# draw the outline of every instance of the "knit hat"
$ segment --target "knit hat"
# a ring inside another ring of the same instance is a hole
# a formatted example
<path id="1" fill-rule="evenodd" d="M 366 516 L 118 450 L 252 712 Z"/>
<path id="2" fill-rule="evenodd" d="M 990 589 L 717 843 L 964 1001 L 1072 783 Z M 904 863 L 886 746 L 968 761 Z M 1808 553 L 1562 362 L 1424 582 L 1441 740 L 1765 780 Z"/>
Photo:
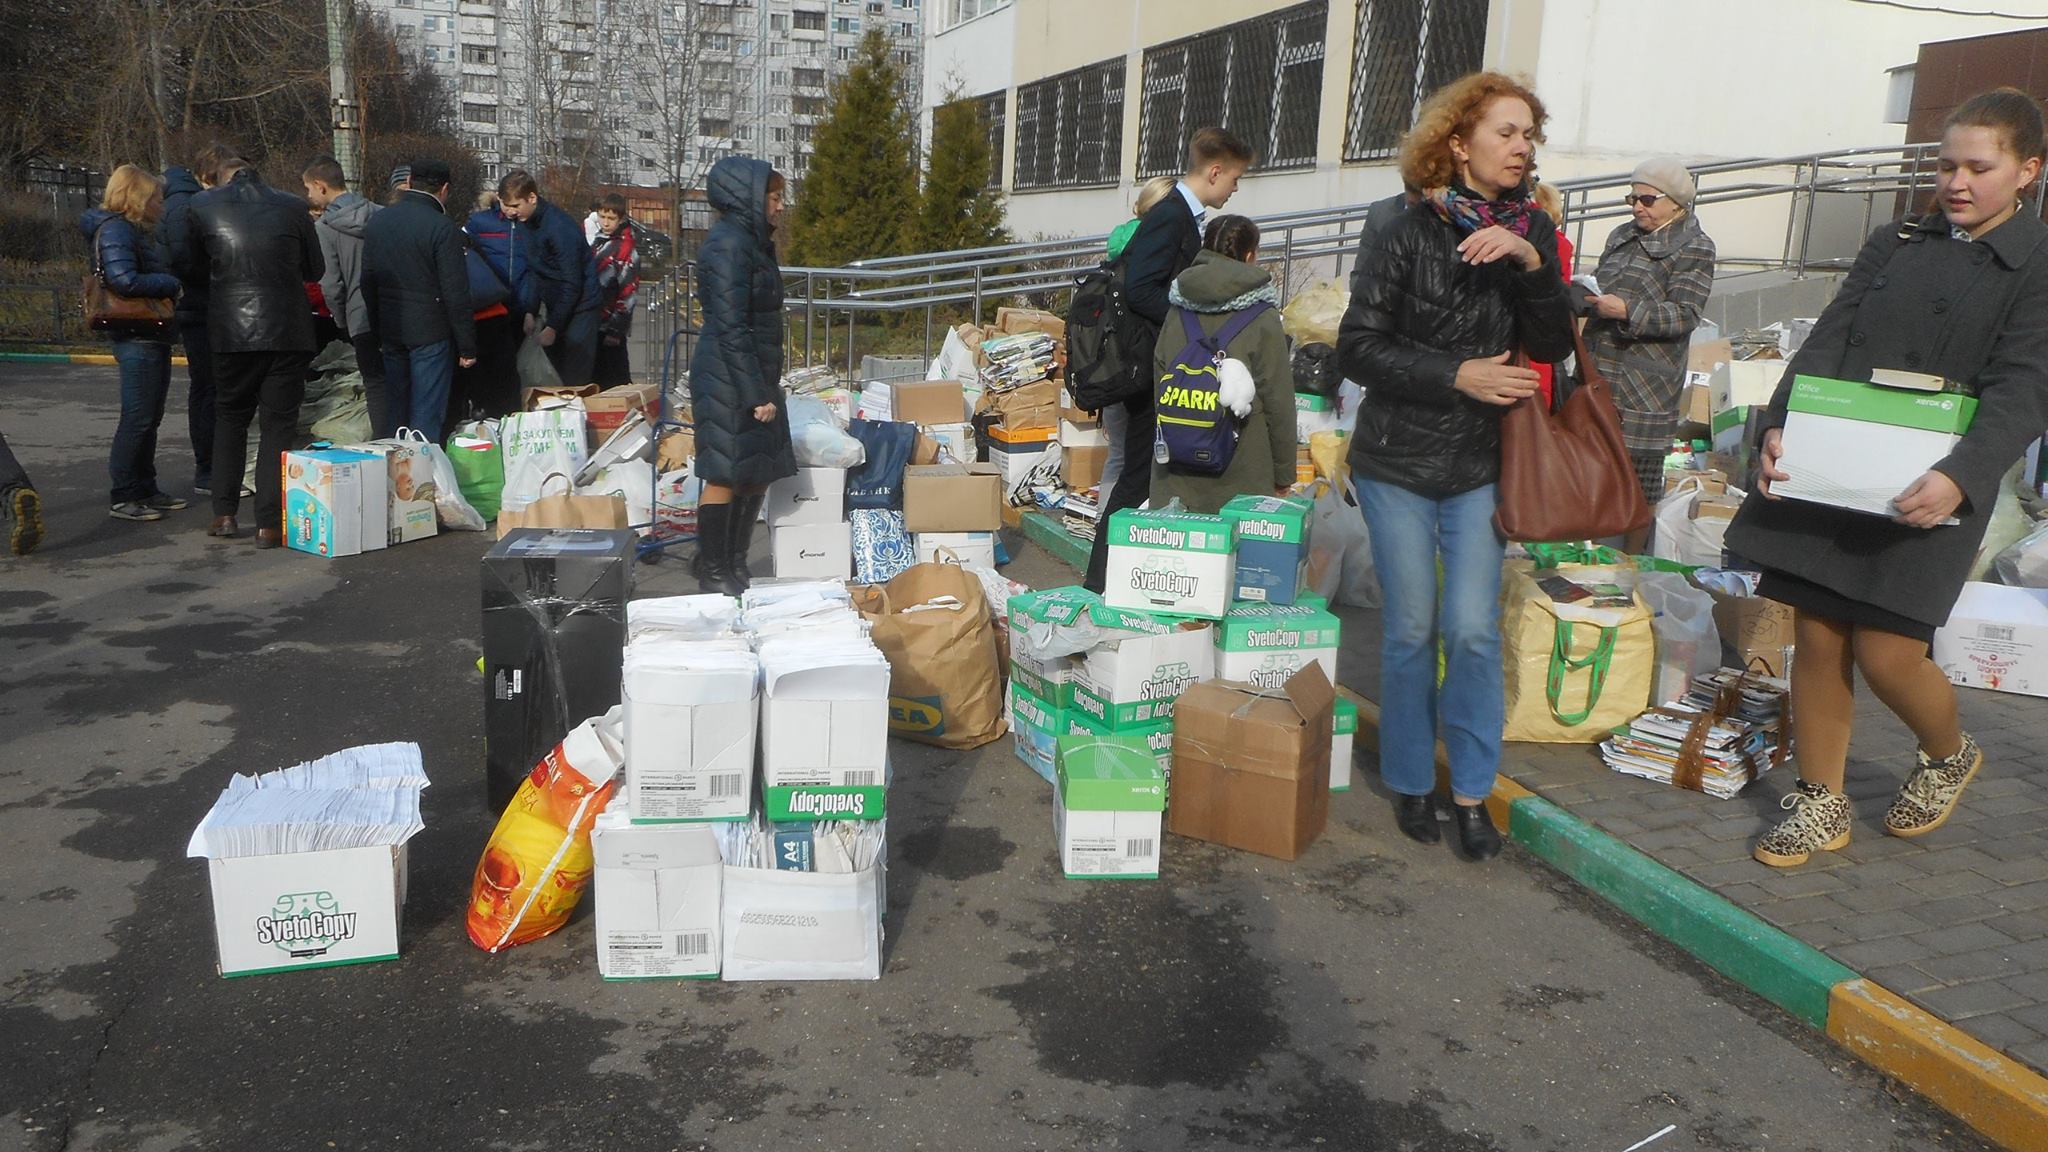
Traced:
<path id="1" fill-rule="evenodd" d="M 411 177 L 411 165 L 399 165 L 392 170 L 389 185 L 390 189 L 396 190 L 406 187 Z"/>
<path id="2" fill-rule="evenodd" d="M 1697 192 L 1695 181 L 1682 160 L 1675 156 L 1662 156 L 1645 160 L 1636 167 L 1632 175 L 1632 182 L 1648 185 L 1670 197 L 1682 207 L 1691 209 Z"/>

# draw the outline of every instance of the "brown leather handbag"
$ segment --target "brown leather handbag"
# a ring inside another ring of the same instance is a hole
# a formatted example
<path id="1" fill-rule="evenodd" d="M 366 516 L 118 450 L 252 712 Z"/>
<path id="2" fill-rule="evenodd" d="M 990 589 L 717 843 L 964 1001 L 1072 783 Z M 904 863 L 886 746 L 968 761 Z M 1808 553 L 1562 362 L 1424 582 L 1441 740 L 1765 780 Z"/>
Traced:
<path id="1" fill-rule="evenodd" d="M 94 269 L 85 275 L 82 282 L 84 316 L 89 329 L 117 337 L 158 335 L 166 330 L 174 318 L 174 301 L 168 298 L 128 297 L 115 292 L 106 285 L 100 258 L 99 234 L 96 230 L 93 239 Z"/>
<path id="2" fill-rule="evenodd" d="M 1502 418 L 1501 471 L 1495 525 L 1506 539 L 1527 543 L 1589 540 L 1624 535 L 1648 524 L 1652 516 L 1623 438 L 1617 409 L 1575 323 L 1572 331 L 1580 380 L 1554 412 L 1545 409 L 1538 395 L 1513 404 Z"/>

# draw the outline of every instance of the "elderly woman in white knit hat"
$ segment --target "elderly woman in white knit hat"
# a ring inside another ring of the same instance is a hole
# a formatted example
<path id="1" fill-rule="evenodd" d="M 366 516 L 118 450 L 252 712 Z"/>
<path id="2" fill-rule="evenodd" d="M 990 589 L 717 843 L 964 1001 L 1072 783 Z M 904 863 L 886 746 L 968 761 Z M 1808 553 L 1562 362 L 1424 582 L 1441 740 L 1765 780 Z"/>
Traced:
<path id="1" fill-rule="evenodd" d="M 1663 497 L 1663 466 L 1678 422 L 1678 406 L 1687 367 L 1689 340 L 1711 291 L 1717 250 L 1692 212 L 1697 186 L 1683 162 L 1674 156 L 1646 160 L 1634 170 L 1631 192 L 1626 198 L 1633 216 L 1608 236 L 1595 273 L 1602 294 L 1586 300 L 1589 319 L 1583 335 L 1600 373 L 1609 383 L 1622 419 L 1624 437 L 1647 498 L 1653 506 Z M 1647 532 L 1627 541 L 1632 552 L 1641 550 Z"/>

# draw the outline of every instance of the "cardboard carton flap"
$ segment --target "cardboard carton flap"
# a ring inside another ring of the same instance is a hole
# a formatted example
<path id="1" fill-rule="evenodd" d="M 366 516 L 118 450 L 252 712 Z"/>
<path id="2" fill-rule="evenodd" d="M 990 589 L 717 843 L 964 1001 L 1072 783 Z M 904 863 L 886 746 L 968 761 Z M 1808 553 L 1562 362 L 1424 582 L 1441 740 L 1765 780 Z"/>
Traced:
<path id="1" fill-rule="evenodd" d="M 1318 717 L 1332 712 L 1336 693 L 1317 661 L 1309 661 L 1283 684 L 1282 689 L 1304 722 L 1313 722 Z"/>

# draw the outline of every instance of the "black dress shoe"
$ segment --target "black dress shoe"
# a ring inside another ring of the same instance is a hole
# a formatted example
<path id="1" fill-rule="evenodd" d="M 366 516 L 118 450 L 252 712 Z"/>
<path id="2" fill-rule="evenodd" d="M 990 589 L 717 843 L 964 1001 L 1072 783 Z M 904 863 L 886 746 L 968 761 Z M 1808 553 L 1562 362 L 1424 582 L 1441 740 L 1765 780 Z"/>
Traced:
<path id="1" fill-rule="evenodd" d="M 1434 796 L 1430 794 L 1415 796 L 1403 794 L 1398 796 L 1396 806 L 1397 825 L 1401 831 L 1412 839 L 1425 844 L 1440 843 L 1441 835 L 1438 823 Z"/>
<path id="2" fill-rule="evenodd" d="M 1493 822 L 1486 806 L 1482 803 L 1478 805 L 1455 805 L 1454 809 L 1459 840 L 1466 855 L 1474 861 L 1488 860 L 1498 855 L 1502 847 L 1502 839 Z"/>

